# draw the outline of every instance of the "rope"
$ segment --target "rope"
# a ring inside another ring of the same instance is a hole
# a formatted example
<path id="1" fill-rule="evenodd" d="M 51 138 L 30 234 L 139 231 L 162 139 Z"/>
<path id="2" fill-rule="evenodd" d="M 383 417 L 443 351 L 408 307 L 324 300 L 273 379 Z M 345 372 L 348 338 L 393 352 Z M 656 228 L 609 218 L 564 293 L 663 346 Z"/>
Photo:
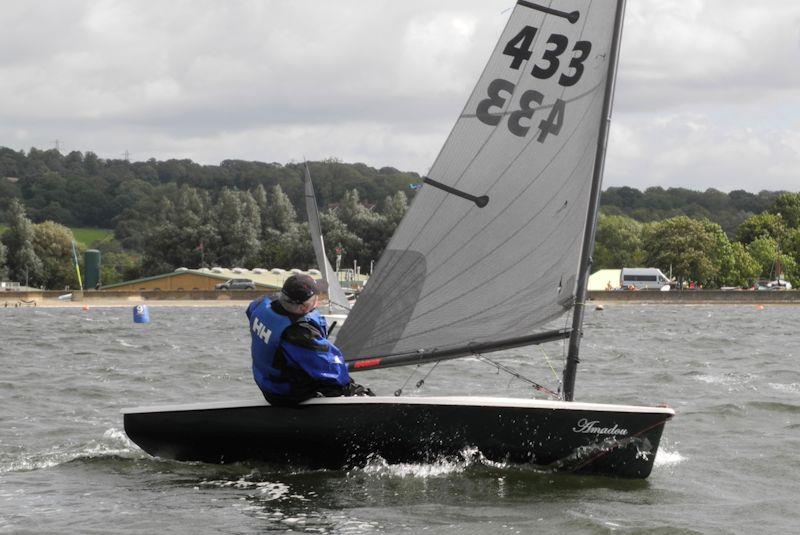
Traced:
<path id="1" fill-rule="evenodd" d="M 420 389 L 425 383 L 425 381 L 437 367 L 441 361 L 436 361 L 432 367 L 428 371 L 420 380 L 415 383 L 415 388 Z M 416 371 L 415 368 L 400 388 L 397 389 L 394 393 L 395 396 L 398 397 L 402 395 L 404 387 L 405 387 L 413 376 Z M 417 369 L 422 365 L 417 365 Z"/>
<path id="2" fill-rule="evenodd" d="M 553 374 L 554 378 L 559 385 L 561 384 L 561 380 L 558 375 L 556 371 L 552 365 L 549 359 L 547 354 L 541 346 L 540 344 L 539 346 L 537 346 L 544 356 L 546 362 L 550 369 Z"/>
<path id="3" fill-rule="evenodd" d="M 475 356 L 481 361 L 496 367 L 500 371 L 507 373 L 518 379 L 531 385 L 534 389 L 543 393 L 555 399 L 561 399 L 559 394 L 524 376 L 515 370 L 480 354 L 475 353 Z"/>
<path id="4" fill-rule="evenodd" d="M 429 371 L 427 372 L 425 376 L 416 383 L 415 387 L 418 389 L 422 387 L 425 383 L 425 381 L 430 374 L 434 371 L 441 361 L 436 361 Z"/>
<path id="5" fill-rule="evenodd" d="M 399 397 L 402 395 L 403 390 L 415 373 L 417 368 L 421 365 L 417 365 L 412 371 L 411 373 L 401 387 L 394 391 L 394 396 Z"/>
<path id="6" fill-rule="evenodd" d="M 547 364 L 559 386 L 558 393 L 524 376 L 520 373 L 513 369 L 476 352 L 472 353 L 479 361 L 490 364 L 496 368 L 498 372 L 502 371 L 512 376 L 512 378 L 509 383 L 515 378 L 527 383 L 531 385 L 534 389 L 547 395 L 554 399 L 558 400 L 562 399 L 560 392 L 561 388 L 561 381 L 557 373 L 549 359 L 547 353 L 539 346 Z M 417 365 L 399 388 L 393 392 L 396 397 L 400 397 L 413 376 L 421 365 Z M 433 372 L 437 367 L 441 361 L 436 361 L 423 377 L 415 383 L 415 388 L 419 389 L 424 386 L 426 380 Z"/>

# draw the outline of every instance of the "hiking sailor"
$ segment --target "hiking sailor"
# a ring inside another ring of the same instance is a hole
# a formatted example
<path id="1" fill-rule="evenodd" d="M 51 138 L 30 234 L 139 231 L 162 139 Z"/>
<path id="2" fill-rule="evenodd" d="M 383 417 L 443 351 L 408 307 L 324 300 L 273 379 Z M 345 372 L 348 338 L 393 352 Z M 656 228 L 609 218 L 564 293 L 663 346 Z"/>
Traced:
<path id="1" fill-rule="evenodd" d="M 254 379 L 269 403 L 273 405 L 292 405 L 314 397 L 326 397 L 364 395 L 374 395 L 369 389 L 354 383 L 350 377 L 341 351 L 327 339 L 328 331 L 326 321 L 316 309 L 319 290 L 315 280 L 310 275 L 291 275 L 285 282 L 277 300 L 271 301 L 263 296 L 250 303 L 246 312 L 250 324 L 252 364 Z"/>

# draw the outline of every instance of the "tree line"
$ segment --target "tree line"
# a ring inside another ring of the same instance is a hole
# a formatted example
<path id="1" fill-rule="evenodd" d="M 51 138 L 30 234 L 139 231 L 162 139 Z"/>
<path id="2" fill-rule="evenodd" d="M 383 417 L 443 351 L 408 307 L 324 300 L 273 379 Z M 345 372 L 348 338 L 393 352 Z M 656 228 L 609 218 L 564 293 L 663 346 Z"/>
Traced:
<path id="1" fill-rule="evenodd" d="M 0 219 L 9 225 L 0 242 L 0 277 L 50 288 L 77 287 L 75 272 L 70 266 L 72 236 L 68 225 L 112 229 L 115 237 L 87 245 L 101 250 L 103 255 L 101 281 L 106 284 L 167 272 L 179 267 L 314 267 L 315 262 L 304 214 L 303 165 L 224 160 L 220 165 L 201 165 L 188 160 L 132 162 L 99 158 L 95 154 L 32 149 L 27 153 L 0 147 Z M 800 201 L 795 193 L 734 191 L 728 194 L 711 189 L 701 192 L 679 188 L 638 190 L 626 187 L 604 190 L 594 258 L 594 268 L 651 265 L 712 287 L 747 284 L 772 275 L 778 266 L 789 280 L 797 280 L 800 257 Z M 421 176 L 386 167 L 380 169 L 332 160 L 309 163 L 321 211 L 321 222 L 330 257 L 339 251 L 343 267 L 355 264 L 367 268 L 381 253 L 405 211 Z"/>
<path id="2" fill-rule="evenodd" d="M 103 254 L 101 281 L 106 284 L 169 272 L 179 267 L 317 267 L 307 223 L 299 221 L 294 206 L 278 184 L 268 190 L 259 185 L 251 191 L 224 189 L 216 195 L 185 185 L 166 189 L 156 203 L 147 203 L 121 215 L 114 238 L 93 243 Z M 31 286 L 50 288 L 78 287 L 78 279 L 72 263 L 74 237 L 68 227 L 51 221 L 35 224 L 27 217 L 24 205 L 17 199 L 12 199 L 7 209 L 8 227 L 0 241 L 0 278 L 8 277 Z M 386 197 L 380 207 L 370 207 L 361 202 L 358 191 L 352 190 L 346 193 L 339 204 L 320 213 L 320 220 L 326 243 L 332 244 L 329 254 L 343 262 L 342 268 L 353 266 L 369 267 L 371 261 L 379 256 L 409 205 L 403 190 Z M 81 244 L 77 249 L 82 253 L 85 247 Z"/>
<path id="3" fill-rule="evenodd" d="M 304 163 L 281 164 L 227 160 L 216 166 L 200 165 L 188 160 L 133 162 L 99 159 L 92 153 L 74 152 L 64 155 L 55 150 L 32 150 L 27 154 L 0 147 L 0 220 L 8 223 L 0 265 L 8 278 L 38 286 L 58 287 L 77 285 L 77 279 L 65 273 L 56 284 L 30 256 L 15 252 L 26 242 L 39 257 L 48 257 L 48 252 L 36 247 L 34 238 L 41 224 L 57 225 L 59 241 L 69 244 L 73 239 L 67 225 L 113 229 L 114 239 L 87 244 L 102 251 L 102 282 L 106 284 L 158 274 L 180 267 L 222 266 L 229 267 L 313 267 L 315 263 L 305 216 L 304 185 Z M 361 164 L 345 164 L 335 159 L 308 163 L 314 182 L 323 230 L 332 257 L 340 256 L 342 267 L 361 266 L 366 269 L 377 259 L 406 209 L 414 190 L 407 186 L 421 182 L 416 173 L 404 173 L 390 167 L 377 169 Z M 61 260 L 68 265 L 69 256 Z"/>
<path id="4" fill-rule="evenodd" d="M 782 277 L 797 287 L 800 279 L 800 193 L 782 193 L 777 195 L 764 212 L 749 216 L 737 226 L 731 240 L 720 224 L 705 218 L 692 218 L 683 214 L 658 221 L 641 222 L 627 216 L 602 213 L 599 218 L 593 261 L 596 269 L 645 266 L 657 267 L 679 279 L 696 281 L 708 288 L 753 286 L 759 280 Z"/>
<path id="5" fill-rule="evenodd" d="M 252 191 L 259 185 L 268 190 L 276 185 L 280 186 L 295 207 L 299 207 L 303 201 L 303 163 L 280 164 L 235 160 L 226 160 L 217 165 L 201 165 L 187 159 L 159 161 L 153 159 L 134 163 L 123 159 L 101 159 L 91 152 L 83 153 L 74 151 L 64 155 L 54 149 L 46 150 L 32 149 L 27 153 L 0 147 L 0 221 L 5 219 L 4 215 L 10 199 L 17 198 L 25 205 L 28 216 L 34 223 L 50 220 L 67 226 L 117 229 L 121 221 L 145 202 L 157 203 L 171 188 L 188 186 L 215 196 L 223 190 Z M 399 171 L 391 167 L 376 169 L 361 163 L 346 164 L 332 158 L 324 162 L 309 162 L 319 204 L 324 207 L 340 201 L 346 193 L 355 189 L 364 201 L 378 203 L 402 189 L 410 196 L 414 193 L 407 184 L 421 181 L 418 174 Z"/>
<path id="6" fill-rule="evenodd" d="M 782 192 L 761 191 L 756 194 L 741 190 L 735 190 L 727 193 L 711 188 L 704 191 L 698 191 L 681 188 L 672 188 L 650 187 L 643 191 L 629 187 L 610 187 L 602 192 L 601 203 L 603 213 L 610 215 L 624 215 L 641 222 L 650 222 L 659 221 L 682 215 L 698 220 L 707 219 L 720 225 L 730 239 L 735 239 L 737 229 L 744 220 L 753 215 L 762 213 L 771 207 Z"/>

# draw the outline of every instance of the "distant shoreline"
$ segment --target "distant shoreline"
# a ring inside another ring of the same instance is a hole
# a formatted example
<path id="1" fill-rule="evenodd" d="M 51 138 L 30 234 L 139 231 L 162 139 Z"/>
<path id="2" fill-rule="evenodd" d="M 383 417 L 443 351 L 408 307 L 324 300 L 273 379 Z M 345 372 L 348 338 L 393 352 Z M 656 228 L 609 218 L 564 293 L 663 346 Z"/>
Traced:
<path id="1" fill-rule="evenodd" d="M 690 290 L 661 292 L 653 290 L 636 291 L 616 290 L 614 291 L 595 291 L 589 292 L 589 300 L 596 303 L 635 304 L 683 304 L 688 305 L 711 304 L 800 304 L 800 291 L 766 291 L 744 290 L 725 291 L 721 290 Z"/>
<path id="2" fill-rule="evenodd" d="M 0 292 L 0 308 L 46 307 L 51 308 L 131 307 L 141 304 L 158 307 L 164 306 L 179 307 L 245 307 L 251 301 L 265 293 L 260 291 L 203 291 L 181 292 L 155 291 L 127 292 L 93 291 L 58 291 Z M 613 303 L 622 305 L 655 304 L 707 305 L 720 304 L 747 304 L 751 305 L 768 304 L 800 304 L 800 291 L 730 291 L 707 290 L 662 291 L 589 291 L 588 301 L 597 304 Z M 71 293 L 72 300 L 58 299 Z"/>
<path id="3" fill-rule="evenodd" d="M 14 300 L 4 299 L 0 293 L 0 308 L 104 308 L 120 308 L 133 307 L 144 304 L 150 307 L 230 307 L 245 308 L 250 300 L 228 300 L 224 301 L 204 300 L 188 300 L 184 299 L 178 300 L 165 299 L 159 300 L 135 299 L 129 300 L 107 299 L 80 299 L 68 301 L 55 299 L 25 300 Z"/>
<path id="4" fill-rule="evenodd" d="M 252 300 L 265 294 L 271 295 L 273 292 L 253 291 L 192 291 L 188 292 L 154 291 L 131 292 L 127 291 L 68 291 L 49 291 L 8 292 L 0 292 L 0 308 L 44 307 L 48 308 L 131 307 L 142 304 L 158 307 L 164 306 L 205 307 L 245 307 Z"/>

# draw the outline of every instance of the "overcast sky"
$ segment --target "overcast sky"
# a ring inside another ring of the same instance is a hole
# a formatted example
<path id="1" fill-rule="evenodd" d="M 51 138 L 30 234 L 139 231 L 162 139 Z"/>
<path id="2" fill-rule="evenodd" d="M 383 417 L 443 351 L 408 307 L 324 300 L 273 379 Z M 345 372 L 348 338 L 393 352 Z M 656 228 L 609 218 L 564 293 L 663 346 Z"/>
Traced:
<path id="1" fill-rule="evenodd" d="M 427 173 L 495 44 L 514 4 L 513 0 L 169 0 L 25 0 L 0 3 L 0 145 L 22 150 L 59 147 L 61 151 L 92 151 L 104 158 L 122 158 L 127 151 L 131 160 L 186 158 L 209 165 L 234 158 L 282 163 L 329 158 Z M 604 186 L 667 187 L 800 191 L 800 0 L 628 0 Z"/>

